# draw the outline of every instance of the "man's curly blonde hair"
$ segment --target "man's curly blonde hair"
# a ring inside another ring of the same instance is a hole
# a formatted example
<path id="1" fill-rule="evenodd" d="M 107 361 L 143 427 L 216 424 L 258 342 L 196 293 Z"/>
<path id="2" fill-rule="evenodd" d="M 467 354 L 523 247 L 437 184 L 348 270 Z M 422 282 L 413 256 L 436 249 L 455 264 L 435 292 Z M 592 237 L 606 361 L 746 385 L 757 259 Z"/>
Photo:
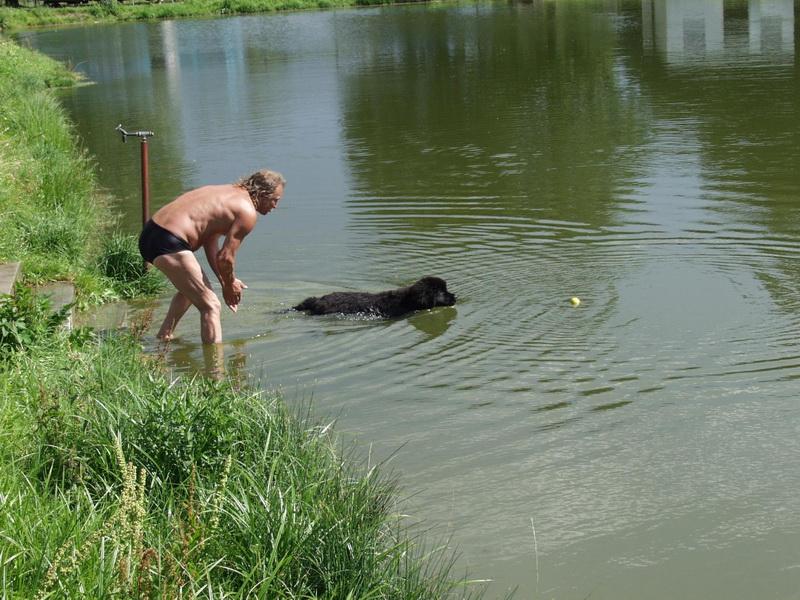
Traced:
<path id="1" fill-rule="evenodd" d="M 239 181 L 236 185 L 246 190 L 254 202 L 259 202 L 272 196 L 278 187 L 287 183 L 282 174 L 274 171 L 266 170 L 261 170 Z"/>

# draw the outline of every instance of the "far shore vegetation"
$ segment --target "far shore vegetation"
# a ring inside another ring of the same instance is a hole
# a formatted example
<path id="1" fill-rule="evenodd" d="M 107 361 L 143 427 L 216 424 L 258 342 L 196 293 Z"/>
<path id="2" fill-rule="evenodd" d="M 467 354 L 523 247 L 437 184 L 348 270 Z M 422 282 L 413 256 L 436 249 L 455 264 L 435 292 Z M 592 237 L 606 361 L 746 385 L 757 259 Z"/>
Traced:
<path id="1" fill-rule="evenodd" d="M 117 0 L 101 0 L 84 3 L 54 2 L 49 5 L 24 4 L 20 6 L 0 6 L 0 30 L 8 30 L 60 25 L 104 23 L 119 21 L 154 20 L 178 18 L 252 14 L 294 10 L 376 5 L 394 3 L 383 0 L 189 0 L 154 2 L 121 2 Z"/>
<path id="2" fill-rule="evenodd" d="M 85 302 L 152 294 L 161 283 L 142 267 L 133 238 L 115 234 L 111 210 L 96 186 L 92 164 L 51 89 L 75 83 L 75 76 L 57 63 L 0 37 L 0 261 L 21 260 L 24 276 L 14 295 L 0 296 L 0 597 L 21 599 L 102 598 L 134 599 L 183 598 L 366 600 L 426 600 L 479 597 L 482 590 L 452 575 L 452 553 L 445 542 L 436 546 L 403 523 L 395 481 L 373 465 L 364 465 L 342 449 L 329 424 L 317 424 L 306 411 L 295 415 L 277 394 L 257 391 L 236 380 L 215 381 L 197 377 L 173 377 L 159 357 L 143 354 L 141 343 L 145 320 L 123 332 L 100 334 L 88 329 L 66 330 L 64 312 L 53 313 L 48 300 L 36 294 L 32 286 L 53 279 L 73 280 Z"/>

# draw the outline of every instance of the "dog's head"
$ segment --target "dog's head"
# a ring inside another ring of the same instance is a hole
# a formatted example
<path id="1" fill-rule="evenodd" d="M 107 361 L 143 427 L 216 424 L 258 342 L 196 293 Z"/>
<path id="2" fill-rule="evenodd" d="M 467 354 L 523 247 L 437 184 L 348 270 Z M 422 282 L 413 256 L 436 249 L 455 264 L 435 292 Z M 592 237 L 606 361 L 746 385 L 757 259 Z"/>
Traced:
<path id="1" fill-rule="evenodd" d="M 447 284 L 443 279 L 431 276 L 427 276 L 422 278 L 410 287 L 415 299 L 421 308 L 432 308 L 438 306 L 453 306 L 456 302 L 456 296 L 447 290 Z"/>

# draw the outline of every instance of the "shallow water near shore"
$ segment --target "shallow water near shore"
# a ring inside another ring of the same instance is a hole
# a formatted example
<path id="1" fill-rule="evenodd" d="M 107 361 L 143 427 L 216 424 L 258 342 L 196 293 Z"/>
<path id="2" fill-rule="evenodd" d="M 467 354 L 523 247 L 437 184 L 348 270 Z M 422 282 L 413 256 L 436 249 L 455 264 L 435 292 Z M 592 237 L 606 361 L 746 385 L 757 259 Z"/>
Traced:
<path id="1" fill-rule="evenodd" d="M 157 207 L 191 186 L 230 181 L 264 166 L 282 171 L 289 181 L 284 199 L 243 243 L 236 272 L 249 286 L 238 314 L 225 313 L 223 355 L 202 350 L 196 315 L 188 314 L 164 360 L 186 373 L 218 368 L 282 389 L 290 403 L 308 402 L 379 461 L 390 457 L 411 497 L 401 509 L 450 539 L 474 579 L 491 579 L 489 598 L 518 585 L 519 598 L 793 598 L 800 582 L 800 487 L 797 382 L 800 377 L 800 173 L 796 6 L 792 1 L 684 1 L 451 4 L 118 25 L 23 33 L 22 41 L 71 63 L 96 83 L 63 95 L 80 135 L 99 163 L 101 182 L 120 198 L 128 231 L 139 228 L 138 143 L 122 144 L 113 127 L 155 130 L 150 147 L 153 200 Z M 376 291 L 407 284 L 428 273 L 445 278 L 459 303 L 395 320 L 312 318 L 287 309 L 305 297 L 340 290 Z M 156 308 L 152 335 L 166 309 L 166 298 Z"/>

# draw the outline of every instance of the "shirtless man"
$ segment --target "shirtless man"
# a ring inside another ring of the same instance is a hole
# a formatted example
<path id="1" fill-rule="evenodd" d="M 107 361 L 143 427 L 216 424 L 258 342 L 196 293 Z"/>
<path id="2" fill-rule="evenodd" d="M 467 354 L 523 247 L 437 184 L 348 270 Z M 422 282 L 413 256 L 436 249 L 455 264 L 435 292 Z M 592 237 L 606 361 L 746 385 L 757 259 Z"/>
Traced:
<path id="1" fill-rule="evenodd" d="M 262 170 L 234 184 L 204 186 L 185 193 L 157 211 L 145 226 L 139 240 L 139 248 L 143 258 L 164 273 L 177 290 L 157 337 L 166 341 L 172 338 L 178 322 L 192 304 L 199 310 L 201 317 L 201 339 L 205 344 L 222 342 L 220 315 L 221 304 L 193 252 L 203 246 L 209 265 L 221 283 L 224 301 L 231 310 L 236 312 L 245 285 L 234 274 L 235 256 L 244 238 L 255 226 L 258 213 L 265 215 L 276 207 L 283 194 L 285 179 L 277 172 Z M 224 240 L 221 249 L 218 242 L 222 236 Z"/>

